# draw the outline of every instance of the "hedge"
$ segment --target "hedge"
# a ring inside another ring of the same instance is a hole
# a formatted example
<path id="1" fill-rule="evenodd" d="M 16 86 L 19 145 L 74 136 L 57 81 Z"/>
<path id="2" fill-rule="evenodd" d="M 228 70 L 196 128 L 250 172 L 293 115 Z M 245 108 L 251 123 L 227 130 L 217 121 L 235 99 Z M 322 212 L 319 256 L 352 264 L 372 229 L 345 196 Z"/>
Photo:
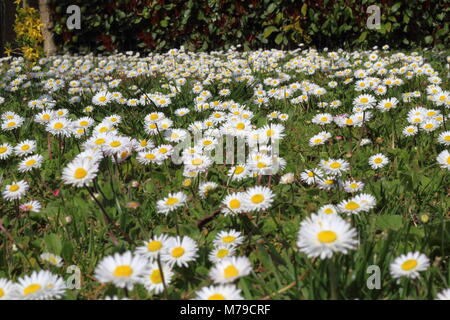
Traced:
<path id="1" fill-rule="evenodd" d="M 119 0 L 115 1 L 95 0 L 86 1 L 64 0 L 51 0 L 53 14 L 55 38 L 58 46 L 62 51 L 77 52 L 95 52 L 99 53 L 117 50 L 162 51 L 182 45 L 191 50 L 221 50 L 240 45 L 243 49 L 270 48 L 292 49 L 303 43 L 321 48 L 325 47 L 336 48 L 355 46 L 366 47 L 376 45 L 388 44 L 392 47 L 430 46 L 439 47 L 449 47 L 449 22 L 450 0 L 406 0 L 402 1 L 378 0 L 307 0 L 303 1 L 287 0 L 245 0 L 241 1 L 229 0 Z M 66 23 L 66 8 L 74 4 L 81 6 L 81 30 L 68 30 Z M 378 5 L 381 10 L 381 28 L 377 30 L 368 29 L 366 23 L 369 16 L 366 9 L 371 5 Z"/>

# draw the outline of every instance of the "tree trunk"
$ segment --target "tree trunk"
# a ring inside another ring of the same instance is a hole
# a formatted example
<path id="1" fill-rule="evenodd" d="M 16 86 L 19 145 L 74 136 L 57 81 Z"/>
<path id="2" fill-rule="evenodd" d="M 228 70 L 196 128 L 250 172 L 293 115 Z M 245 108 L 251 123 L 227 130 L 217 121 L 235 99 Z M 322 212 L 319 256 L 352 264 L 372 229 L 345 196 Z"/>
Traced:
<path id="1" fill-rule="evenodd" d="M 41 21 L 43 25 L 42 30 L 44 41 L 44 52 L 45 56 L 55 55 L 57 51 L 53 38 L 53 32 L 50 30 L 53 26 L 51 19 L 50 11 L 48 3 L 48 0 L 39 0 L 39 9 Z"/>

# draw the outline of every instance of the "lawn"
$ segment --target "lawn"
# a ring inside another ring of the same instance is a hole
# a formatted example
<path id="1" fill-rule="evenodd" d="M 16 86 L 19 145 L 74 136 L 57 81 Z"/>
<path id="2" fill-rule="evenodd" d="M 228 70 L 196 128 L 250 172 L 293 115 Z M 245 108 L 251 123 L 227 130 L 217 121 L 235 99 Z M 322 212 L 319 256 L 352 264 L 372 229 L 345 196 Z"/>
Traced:
<path id="1" fill-rule="evenodd" d="M 450 104 L 449 79 L 450 51 L 397 51 L 385 47 L 354 51 L 272 50 L 196 53 L 175 49 L 143 56 L 131 52 L 107 56 L 59 56 L 39 60 L 33 65 L 19 58 L 0 59 L 0 299 L 423 299 L 450 298 L 450 202 L 449 198 L 450 134 L 447 115 Z"/>

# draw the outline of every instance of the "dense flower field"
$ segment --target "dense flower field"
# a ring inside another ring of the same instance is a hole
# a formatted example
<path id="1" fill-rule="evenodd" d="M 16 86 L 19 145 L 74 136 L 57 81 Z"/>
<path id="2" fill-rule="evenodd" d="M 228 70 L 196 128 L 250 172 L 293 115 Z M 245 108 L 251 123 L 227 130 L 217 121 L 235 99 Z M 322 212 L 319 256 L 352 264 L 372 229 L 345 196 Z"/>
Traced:
<path id="1" fill-rule="evenodd" d="M 366 51 L 319 52 L 311 49 L 197 53 L 174 49 L 166 53 L 143 56 L 130 52 L 108 56 L 61 56 L 42 59 L 32 67 L 20 58 L 0 59 L 0 299 L 450 299 L 450 232 L 449 207 L 450 133 L 446 116 L 450 105 L 448 51 L 394 52 L 386 46 Z"/>

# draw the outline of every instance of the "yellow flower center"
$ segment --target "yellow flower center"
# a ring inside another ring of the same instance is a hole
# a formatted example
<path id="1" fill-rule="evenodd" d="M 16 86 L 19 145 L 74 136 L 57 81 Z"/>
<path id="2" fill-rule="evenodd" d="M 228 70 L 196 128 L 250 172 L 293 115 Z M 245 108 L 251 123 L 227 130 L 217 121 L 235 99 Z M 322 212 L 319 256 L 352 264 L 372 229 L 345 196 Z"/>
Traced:
<path id="1" fill-rule="evenodd" d="M 104 102 L 108 99 L 104 96 L 103 96 L 99 98 L 99 101 Z"/>
<path id="2" fill-rule="evenodd" d="M 13 186 L 12 184 L 9 188 L 9 189 L 11 192 L 15 192 L 19 190 L 20 186 L 19 188 L 19 185 L 15 184 Z"/>
<path id="3" fill-rule="evenodd" d="M 357 203 L 353 201 L 349 201 L 345 206 L 346 209 L 349 210 L 355 210 L 361 207 L 360 206 L 358 203 Z"/>
<path id="4" fill-rule="evenodd" d="M 77 179 L 82 179 L 87 176 L 88 171 L 83 168 L 79 168 L 75 170 L 74 174 L 74 178 Z"/>
<path id="5" fill-rule="evenodd" d="M 96 140 L 95 143 L 97 145 L 103 144 L 107 141 L 104 140 L 106 139 L 100 138 Z"/>
<path id="6" fill-rule="evenodd" d="M 61 129 L 64 127 L 63 123 L 59 122 L 58 122 L 54 124 L 54 129 L 60 130 Z"/>
<path id="7" fill-rule="evenodd" d="M 406 271 L 408 271 L 414 269 L 417 265 L 417 260 L 413 259 L 412 259 L 405 261 L 401 266 L 402 269 Z"/>
<path id="8" fill-rule="evenodd" d="M 230 265 L 224 269 L 224 277 L 227 279 L 231 278 L 236 277 L 239 275 L 239 271 L 235 266 L 231 265 Z"/>
<path id="9" fill-rule="evenodd" d="M 261 194 L 256 194 L 251 197 L 251 201 L 256 204 L 258 204 L 264 201 L 265 199 L 265 197 Z"/>
<path id="10" fill-rule="evenodd" d="M 320 242 L 325 243 L 331 243 L 337 240 L 337 235 L 334 231 L 330 231 L 326 230 L 328 231 L 322 231 L 318 233 L 317 237 Z"/>
<path id="11" fill-rule="evenodd" d="M 207 140 L 202 143 L 205 145 L 211 145 L 213 142 L 211 140 Z"/>
<path id="12" fill-rule="evenodd" d="M 222 294 L 218 293 L 214 294 L 208 297 L 208 300 L 225 300 L 225 298 Z"/>
<path id="13" fill-rule="evenodd" d="M 383 161 L 382 160 L 381 158 L 377 158 L 373 160 L 375 161 L 374 162 L 378 164 L 379 164 Z"/>
<path id="14" fill-rule="evenodd" d="M 40 290 L 41 289 L 41 285 L 39 284 L 32 284 L 28 286 L 23 290 L 23 295 L 25 296 L 29 296 L 28 295 L 36 292 Z"/>
<path id="15" fill-rule="evenodd" d="M 23 145 L 21 148 L 21 150 L 25 151 L 30 149 L 30 146 L 28 145 Z"/>
<path id="16" fill-rule="evenodd" d="M 328 208 L 324 210 L 324 213 L 327 214 L 332 214 L 334 211 L 330 208 Z"/>
<path id="17" fill-rule="evenodd" d="M 236 237 L 229 235 L 230 236 L 226 236 L 222 238 L 222 241 L 226 243 L 230 243 L 234 241 L 236 238 Z"/>
<path id="18" fill-rule="evenodd" d="M 330 164 L 330 167 L 334 169 L 337 169 L 341 167 L 341 164 L 338 162 L 334 162 Z"/>
<path id="19" fill-rule="evenodd" d="M 168 149 L 163 147 L 164 148 L 160 148 L 159 151 L 160 153 L 164 154 L 168 152 Z"/>
<path id="20" fill-rule="evenodd" d="M 7 127 L 14 127 L 16 124 L 16 122 L 12 121 L 13 122 L 9 122 L 7 125 Z"/>
<path id="21" fill-rule="evenodd" d="M 32 159 L 30 160 L 29 160 L 24 164 L 27 166 L 31 166 L 35 164 L 36 162 L 36 160 Z"/>
<path id="22" fill-rule="evenodd" d="M 257 167 L 260 169 L 265 168 L 267 165 L 263 162 L 258 162 Z"/>
<path id="23" fill-rule="evenodd" d="M 235 199 L 234 199 L 230 201 L 229 205 L 231 209 L 235 209 L 240 208 L 241 204 L 241 202 L 239 200 Z"/>
<path id="24" fill-rule="evenodd" d="M 272 129 L 270 129 L 266 131 L 266 135 L 269 137 L 272 137 L 274 135 L 275 131 Z"/>
<path id="25" fill-rule="evenodd" d="M 236 174 L 240 174 L 245 170 L 244 167 L 241 167 L 239 166 L 235 168 L 234 173 Z"/>
<path id="26" fill-rule="evenodd" d="M 155 240 L 148 243 L 147 246 L 148 251 L 153 252 L 160 250 L 162 247 L 162 243 L 159 241 Z"/>
<path id="27" fill-rule="evenodd" d="M 121 146 L 121 142 L 119 141 L 114 141 L 110 143 L 110 146 L 115 148 Z"/>
<path id="28" fill-rule="evenodd" d="M 243 123 L 238 123 L 236 126 L 236 127 L 238 130 L 242 130 L 245 129 L 245 124 Z"/>
<path id="29" fill-rule="evenodd" d="M 6 153 L 5 152 L 9 149 L 6 147 L 0 147 L 0 154 Z"/>
<path id="30" fill-rule="evenodd" d="M 178 258 L 179 258 L 184 255 L 185 252 L 184 248 L 180 247 L 177 247 L 173 249 L 171 253 L 173 257 Z"/>
<path id="31" fill-rule="evenodd" d="M 203 160 L 198 158 L 199 159 L 193 159 L 192 161 L 192 165 L 199 165 L 203 164 Z"/>
<path id="32" fill-rule="evenodd" d="M 116 267 L 113 274 L 116 277 L 130 277 L 133 273 L 133 269 L 128 265 L 122 265 Z"/>
<path id="33" fill-rule="evenodd" d="M 4 295 L 4 290 L 0 288 L 0 300 Z"/>
<path id="34" fill-rule="evenodd" d="M 146 158 L 150 160 L 155 159 L 155 155 L 153 154 L 146 154 L 145 157 Z"/>
<path id="35" fill-rule="evenodd" d="M 150 276 L 150 280 L 155 284 L 163 283 L 162 282 L 162 277 L 161 273 L 159 269 L 154 269 L 156 270 L 153 270 Z"/>
<path id="36" fill-rule="evenodd" d="M 369 99 L 367 98 L 361 98 L 360 102 L 363 103 L 368 103 Z"/>
<path id="37" fill-rule="evenodd" d="M 44 114 L 42 117 L 43 120 L 49 120 L 51 118 L 49 114 Z"/>
<path id="38" fill-rule="evenodd" d="M 229 253 L 229 250 L 225 249 L 219 249 L 216 255 L 218 258 L 222 258 L 226 257 Z"/>
<path id="39" fill-rule="evenodd" d="M 87 126 L 88 124 L 88 122 L 86 121 L 82 121 L 78 124 L 80 124 L 80 126 Z"/>
<path id="40" fill-rule="evenodd" d="M 166 201 L 166 204 L 169 205 L 173 205 L 179 202 L 179 199 L 173 197 L 169 197 Z"/>

